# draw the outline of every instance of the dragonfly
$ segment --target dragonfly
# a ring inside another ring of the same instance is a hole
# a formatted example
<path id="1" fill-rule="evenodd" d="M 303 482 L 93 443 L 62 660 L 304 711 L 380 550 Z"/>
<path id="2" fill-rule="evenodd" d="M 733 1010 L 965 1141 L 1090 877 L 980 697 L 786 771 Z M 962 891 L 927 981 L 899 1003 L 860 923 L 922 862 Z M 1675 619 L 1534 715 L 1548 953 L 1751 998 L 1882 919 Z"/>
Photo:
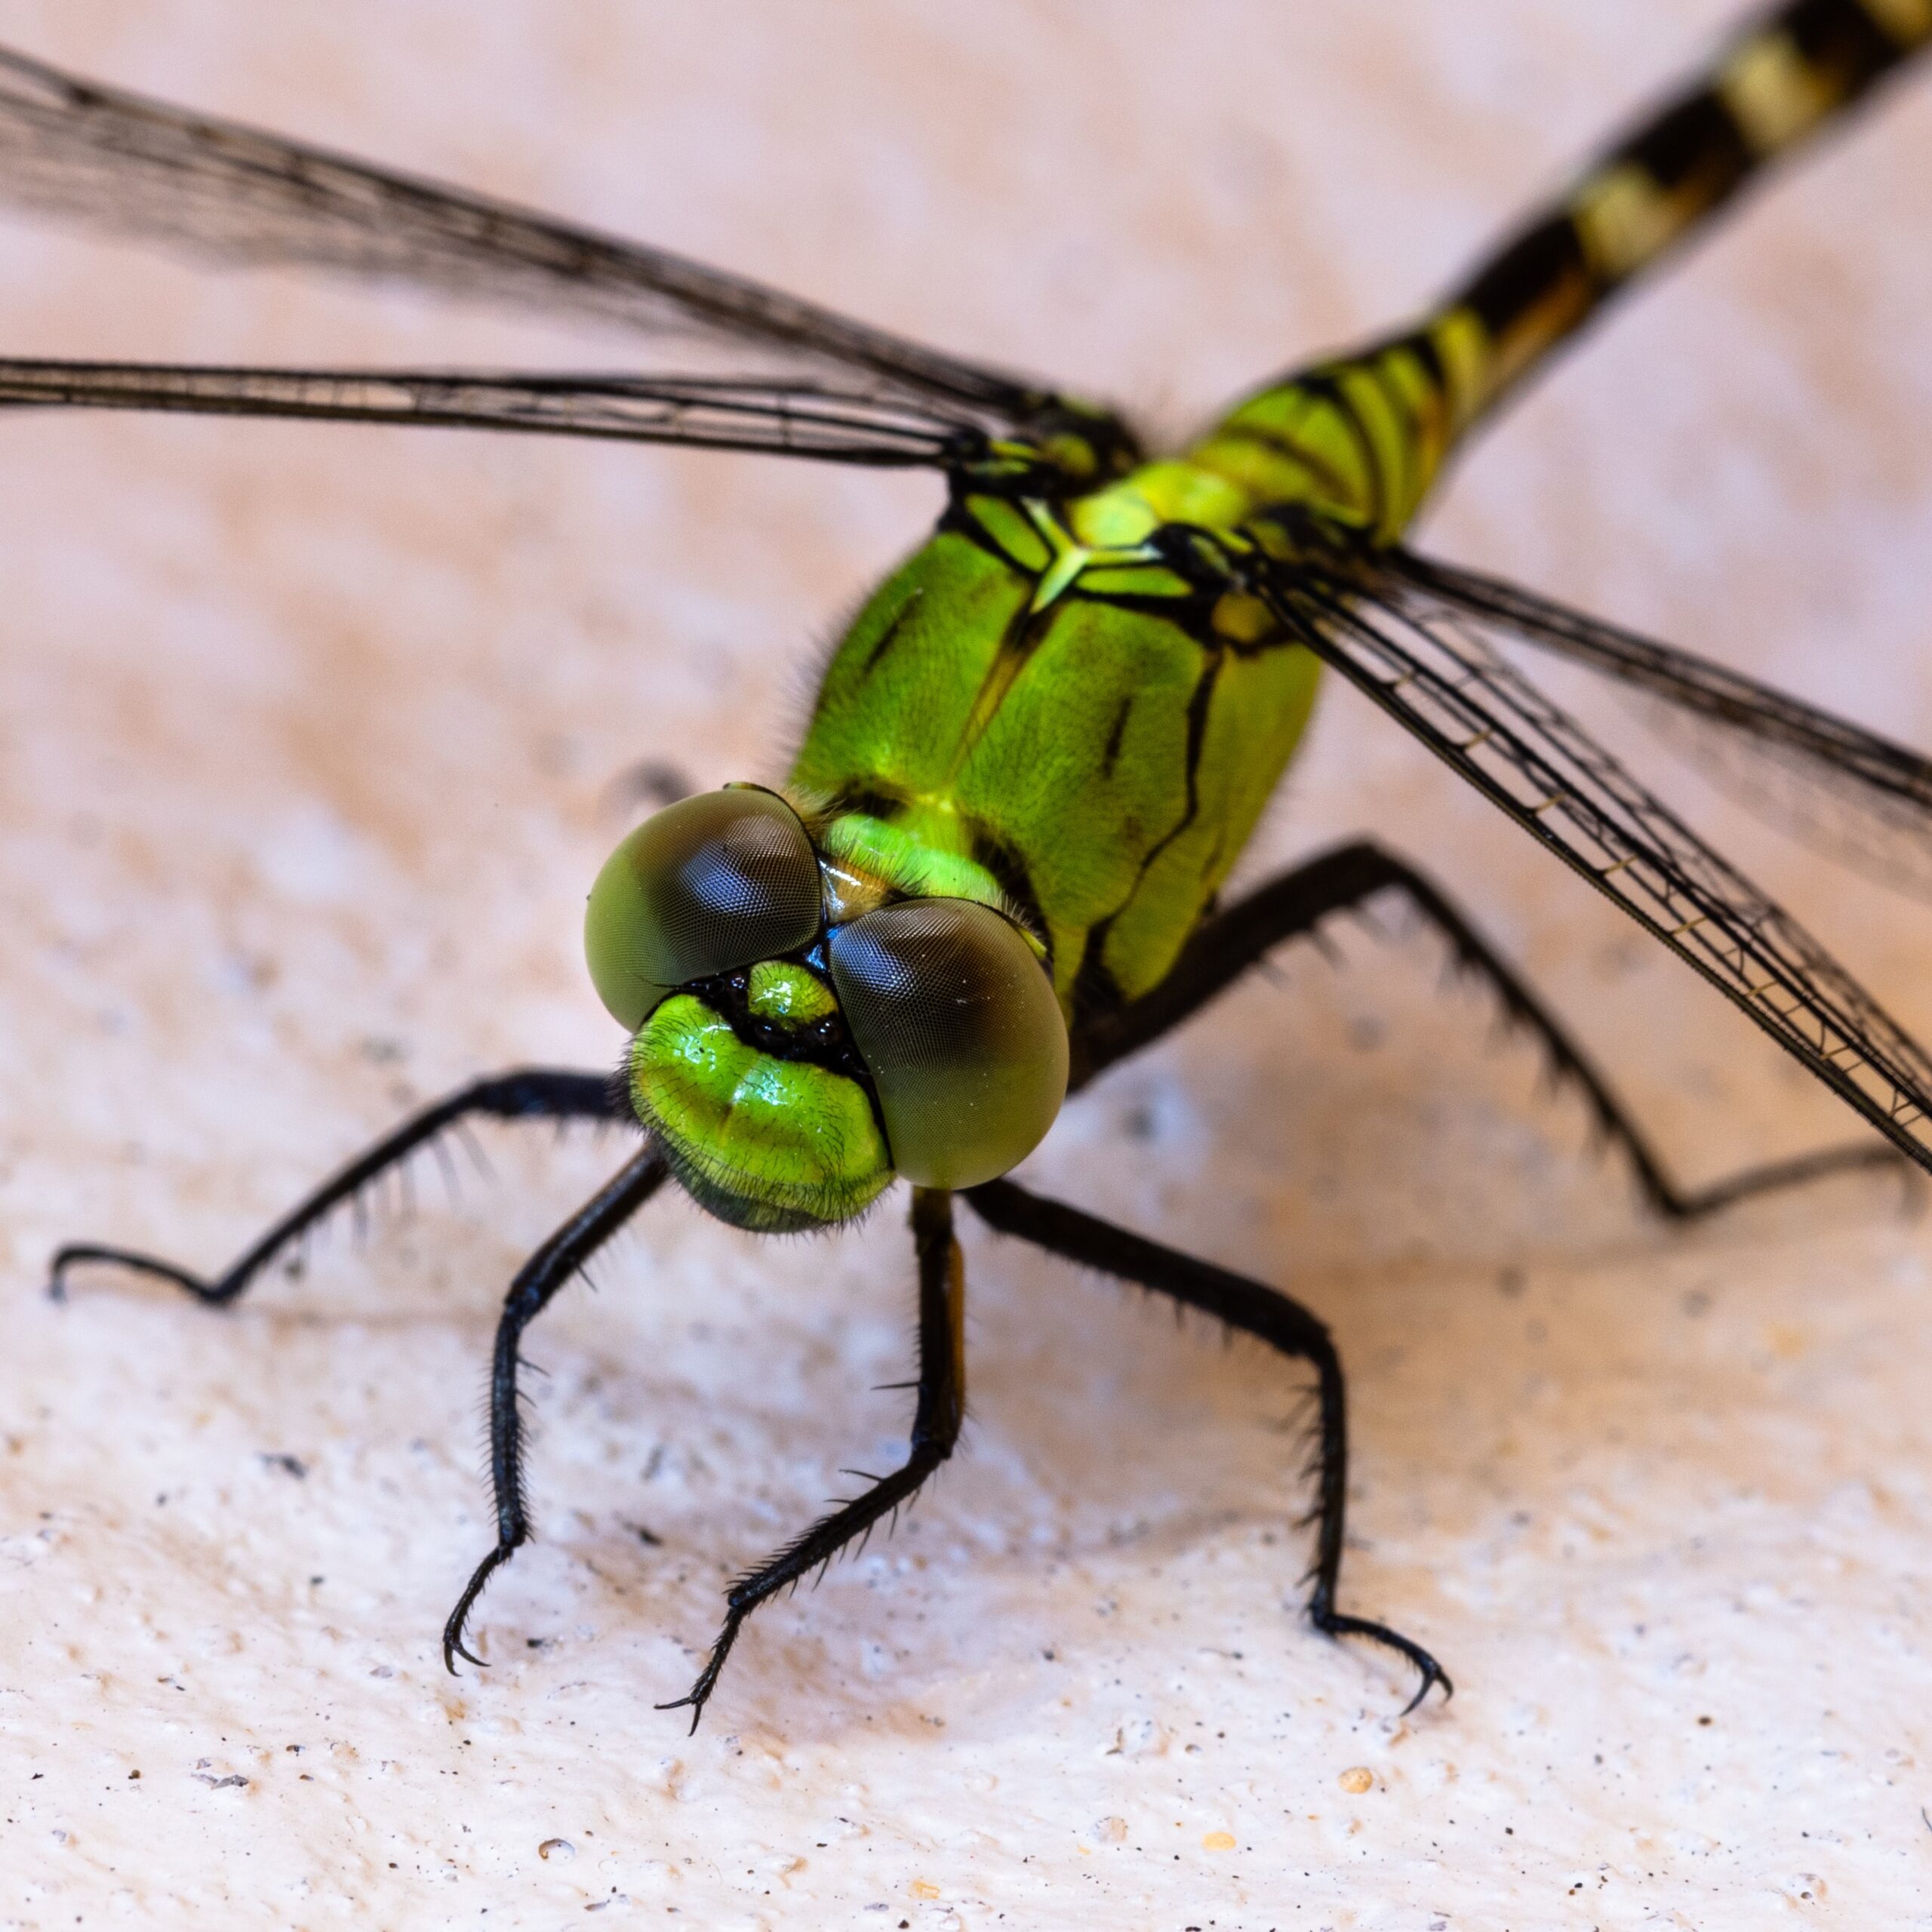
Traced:
<path id="1" fill-rule="evenodd" d="M 1255 1336 L 1312 1377 L 1311 1625 L 1383 1647 L 1416 1673 L 1411 1709 L 1451 1678 L 1423 1643 L 1342 1601 L 1349 1441 L 1343 1366 L 1324 1321 L 1291 1295 L 1026 1187 L 1012 1177 L 1072 1094 L 1186 1022 L 1279 949 L 1383 895 L 1403 897 L 1577 1089 L 1657 1214 L 1678 1223 L 1848 1168 L 1932 1161 L 1932 1059 L 1828 950 L 1547 694 L 1526 668 L 1538 655 L 1580 667 L 1675 715 L 1883 854 L 1921 853 L 1932 814 L 1932 761 L 1743 674 L 1414 549 L 1404 535 L 1465 441 L 1617 297 L 1777 160 L 1851 108 L 1932 41 L 1932 0 L 1791 0 L 1747 19 L 1699 75 L 1617 137 L 1413 324 L 1264 382 L 1180 449 L 1151 454 L 1127 417 L 1094 399 L 889 333 L 714 266 L 0 54 L 0 195 L 20 209 L 175 244 L 215 264 L 292 266 L 612 323 L 703 346 L 703 374 L 245 368 L 0 359 L 0 405 L 181 412 L 565 435 L 933 473 L 945 499 L 932 534 L 871 592 L 836 645 L 786 777 L 677 798 L 631 829 L 589 887 L 583 938 L 592 983 L 623 1037 L 614 1069 L 527 1066 L 477 1080 L 417 1113 L 340 1169 L 215 1275 L 125 1247 L 77 1242 L 53 1260 L 55 1292 L 82 1266 L 118 1266 L 229 1304 L 386 1172 L 469 1118 L 605 1122 L 640 1137 L 623 1164 L 515 1272 L 498 1322 L 488 1386 L 495 1540 L 463 1586 L 441 1640 L 453 1672 L 484 1587 L 531 1536 L 518 1383 L 529 1327 L 614 1234 L 669 1188 L 738 1227 L 772 1232 L 849 1224 L 906 1181 L 917 1295 L 916 1401 L 905 1459 L 730 1585 L 718 1637 L 679 1707 L 696 1726 L 749 1617 L 906 1505 L 955 1449 L 965 1406 L 964 1272 L 955 1214 Z M 1697 1192 L 1680 1187 L 1598 1064 L 1438 884 L 1379 841 L 1352 839 L 1230 899 L 1222 889 L 1299 743 L 1324 678 L 1340 678 L 1734 1004 L 1876 1131 L 1863 1142 L 1758 1168 Z"/>

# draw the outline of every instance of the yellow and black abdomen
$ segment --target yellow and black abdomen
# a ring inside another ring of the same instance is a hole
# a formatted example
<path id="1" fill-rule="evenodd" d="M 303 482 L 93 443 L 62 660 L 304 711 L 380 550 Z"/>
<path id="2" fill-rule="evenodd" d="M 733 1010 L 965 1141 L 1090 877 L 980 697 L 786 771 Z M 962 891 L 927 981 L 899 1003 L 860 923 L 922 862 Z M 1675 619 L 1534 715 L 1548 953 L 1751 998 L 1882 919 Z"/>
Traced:
<path id="1" fill-rule="evenodd" d="M 1189 462 L 1227 481 L 1252 502 L 1308 503 L 1388 542 L 1406 528 L 1460 437 L 1632 281 L 1725 205 L 1767 164 L 1812 136 L 1932 38 L 1932 0 L 1795 0 L 1767 11 L 1727 42 L 1707 72 L 1607 148 L 1555 204 L 1534 216 L 1417 325 L 1367 348 L 1281 378 L 1244 401 L 1187 454 Z"/>

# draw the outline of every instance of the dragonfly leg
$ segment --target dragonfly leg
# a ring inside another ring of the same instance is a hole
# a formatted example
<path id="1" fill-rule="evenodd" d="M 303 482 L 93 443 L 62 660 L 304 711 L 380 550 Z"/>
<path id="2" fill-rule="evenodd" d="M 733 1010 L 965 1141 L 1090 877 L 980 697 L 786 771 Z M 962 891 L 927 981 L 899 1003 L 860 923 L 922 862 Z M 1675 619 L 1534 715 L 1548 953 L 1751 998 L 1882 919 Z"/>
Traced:
<path id="1" fill-rule="evenodd" d="M 464 1625 L 491 1576 L 529 1538 L 528 1512 L 524 1476 L 524 1428 L 518 1394 L 521 1338 L 531 1322 L 586 1263 L 655 1193 L 669 1176 L 668 1164 L 654 1148 L 638 1155 L 540 1247 L 521 1267 L 507 1294 L 495 1337 L 490 1388 L 491 1478 L 498 1531 L 496 1545 L 475 1567 L 445 1624 L 442 1641 L 445 1666 L 454 1675 L 456 1657 L 484 1665 L 463 1644 Z"/>
<path id="2" fill-rule="evenodd" d="M 174 1284 L 205 1303 L 219 1306 L 234 1300 L 285 1251 L 342 1204 L 355 1200 L 377 1178 L 467 1117 L 478 1115 L 508 1119 L 635 1121 L 627 1100 L 608 1074 L 551 1069 L 525 1069 L 475 1081 L 424 1109 L 337 1171 L 275 1224 L 222 1275 L 208 1278 L 139 1251 L 89 1243 L 69 1244 L 58 1251 L 51 1264 L 49 1289 L 56 1299 L 64 1296 L 67 1274 L 75 1266 L 98 1263 L 114 1265 Z"/>
<path id="3" fill-rule="evenodd" d="M 1507 1020 L 1539 1042 L 1557 1079 L 1571 1083 L 1582 1094 L 1600 1137 L 1625 1152 L 1648 1206 L 1675 1221 L 1694 1219 L 1748 1198 L 1847 1171 L 1903 1166 L 1903 1156 L 1878 1141 L 1842 1146 L 1753 1168 L 1699 1190 L 1684 1189 L 1672 1180 L 1646 1134 L 1592 1060 L 1537 995 L 1431 880 L 1401 858 L 1369 841 L 1342 844 L 1275 878 L 1206 921 L 1189 942 L 1168 978 L 1147 995 L 1081 1028 L 1074 1044 L 1074 1086 L 1182 1024 L 1283 942 L 1311 934 L 1324 920 L 1387 891 L 1398 892 L 1448 942 L 1457 968 L 1483 983 L 1498 999 Z"/>
<path id="4" fill-rule="evenodd" d="M 965 1191 L 963 1198 L 994 1229 L 1118 1279 L 1161 1293 L 1263 1341 L 1288 1358 L 1309 1362 L 1315 1370 L 1318 1407 L 1315 1458 L 1316 1544 L 1308 1611 L 1315 1627 L 1329 1635 L 1363 1637 L 1396 1651 L 1418 1671 L 1421 1681 L 1403 1713 L 1414 1710 L 1435 1684 L 1452 1695 L 1449 1675 L 1426 1650 L 1386 1624 L 1343 1612 L 1337 1601 L 1344 1542 L 1347 1466 L 1346 1391 L 1340 1358 L 1327 1327 L 1314 1314 L 1278 1291 L 1140 1237 L 1063 1204 L 1034 1195 L 1001 1179 Z"/>
<path id="5" fill-rule="evenodd" d="M 854 1538 L 867 1536 L 878 1521 L 907 1503 L 952 1452 L 958 1438 L 964 1402 L 964 1272 L 953 1227 L 950 1197 L 944 1190 L 915 1189 L 911 1211 L 919 1281 L 918 1394 L 907 1459 L 900 1467 L 825 1517 L 728 1590 L 725 1619 L 706 1661 L 689 1693 L 659 1709 L 691 1708 L 694 1733 L 744 1621 L 765 1600 L 826 1564 Z"/>

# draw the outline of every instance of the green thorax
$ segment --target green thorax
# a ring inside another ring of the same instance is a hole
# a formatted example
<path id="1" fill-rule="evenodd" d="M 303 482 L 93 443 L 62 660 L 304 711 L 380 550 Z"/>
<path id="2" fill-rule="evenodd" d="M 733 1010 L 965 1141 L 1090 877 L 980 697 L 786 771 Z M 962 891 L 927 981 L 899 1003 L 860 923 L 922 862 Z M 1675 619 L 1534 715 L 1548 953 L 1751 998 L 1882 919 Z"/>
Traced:
<path id="1" fill-rule="evenodd" d="M 1320 668 L 1256 598 L 1182 562 L 1181 531 L 1233 540 L 1257 511 L 1292 503 L 1318 512 L 1371 543 L 1392 540 L 1411 518 L 1472 412 L 1473 340 L 1452 315 L 1404 337 L 1264 388 L 1180 457 L 1145 464 L 1104 488 L 1057 501 L 960 489 L 939 529 L 868 601 L 829 666 L 791 781 L 828 808 L 832 843 L 901 889 L 1006 898 L 1037 926 L 1051 948 L 1057 988 L 1069 1020 L 1151 989 L 1165 974 L 1238 858 L 1306 724 Z"/>
<path id="2" fill-rule="evenodd" d="M 1177 564 L 1171 539 L 1183 529 L 1233 539 L 1257 510 L 1292 503 L 1318 512 L 1372 543 L 1392 540 L 1412 515 L 1471 413 L 1472 338 L 1452 315 L 1396 340 L 1268 386 L 1180 457 L 1145 464 L 1101 490 L 1056 501 L 960 489 L 937 532 L 869 599 L 829 664 L 791 781 L 827 808 L 830 843 L 900 889 L 1006 899 L 1036 925 L 1051 948 L 1056 986 L 1069 1020 L 1150 989 L 1166 974 L 1244 847 L 1308 721 L 1320 666 L 1255 598 Z"/>
<path id="3" fill-rule="evenodd" d="M 790 780 L 798 792 L 830 808 L 821 840 L 861 869 L 906 888 L 1005 900 L 1038 929 L 1051 948 L 1056 986 L 1069 1017 L 1149 990 L 1163 977 L 1239 855 L 1306 724 L 1317 681 L 1317 660 L 1288 641 L 1258 600 L 1184 578 L 1144 541 L 1163 522 L 1231 528 L 1227 489 L 1208 472 L 1173 463 L 1149 466 L 1103 493 L 1061 505 L 961 493 L 937 531 L 869 599 L 830 663 Z M 1122 542 L 1085 528 L 1088 515 L 1138 527 Z M 1198 497 L 1222 498 L 1220 516 Z"/>

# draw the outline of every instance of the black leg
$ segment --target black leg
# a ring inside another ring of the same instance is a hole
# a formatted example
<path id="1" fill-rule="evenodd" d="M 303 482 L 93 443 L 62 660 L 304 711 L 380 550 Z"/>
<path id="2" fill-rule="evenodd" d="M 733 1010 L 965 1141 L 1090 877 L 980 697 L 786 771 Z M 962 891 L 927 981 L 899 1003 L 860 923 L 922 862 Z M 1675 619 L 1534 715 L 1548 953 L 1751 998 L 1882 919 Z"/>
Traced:
<path id="1" fill-rule="evenodd" d="M 875 1481 L 863 1494 L 834 1511 L 728 1590 L 726 1616 L 707 1661 L 688 1694 L 658 1709 L 691 1708 L 694 1733 L 744 1621 L 755 1608 L 776 1592 L 830 1562 L 842 1548 L 912 1498 L 928 1478 L 952 1452 L 961 1426 L 964 1401 L 964 1270 L 953 1229 L 949 1195 L 943 1191 L 917 1189 L 913 1194 L 912 1214 L 919 1277 L 918 1397 L 907 1460 L 899 1470 Z"/>
<path id="2" fill-rule="evenodd" d="M 518 1391 L 521 1337 L 532 1321 L 599 1248 L 641 1208 L 668 1178 L 668 1165 L 661 1154 L 652 1148 L 639 1154 L 541 1246 L 520 1269 L 508 1293 L 495 1337 L 490 1391 L 491 1475 L 497 1528 L 497 1545 L 476 1567 L 445 1625 L 442 1642 L 445 1666 L 454 1675 L 457 1656 L 481 1666 L 462 1641 L 466 1621 L 489 1578 L 529 1537 L 528 1517 L 523 1472 L 523 1426 Z"/>
<path id="3" fill-rule="evenodd" d="M 1498 998 L 1508 1022 L 1528 1032 L 1543 1048 L 1554 1074 L 1580 1090 L 1601 1139 L 1625 1150 L 1648 1205 L 1666 1218 L 1689 1220 L 1752 1196 L 1849 1170 L 1899 1167 L 1902 1157 L 1882 1142 L 1838 1148 L 1755 1168 L 1698 1191 L 1681 1189 L 1669 1177 L 1647 1137 L 1595 1066 L 1537 997 L 1430 880 L 1395 856 L 1365 840 L 1336 848 L 1269 882 L 1206 922 L 1189 943 L 1165 980 L 1143 998 L 1080 1027 L 1074 1044 L 1073 1085 L 1076 1087 L 1182 1023 L 1285 940 L 1310 934 L 1324 919 L 1387 891 L 1399 891 L 1449 943 L 1457 968 L 1482 981 Z"/>
<path id="4" fill-rule="evenodd" d="M 1316 1316 L 1277 1291 L 1161 1245 L 1001 1179 L 966 1191 L 962 1197 L 990 1226 L 1078 1263 L 1160 1293 L 1262 1340 L 1291 1358 L 1306 1360 L 1316 1372 L 1318 1401 L 1316 1547 L 1308 1611 L 1315 1627 L 1328 1635 L 1367 1638 L 1397 1651 L 1418 1670 L 1421 1681 L 1403 1715 L 1417 1708 L 1434 1684 L 1452 1694 L 1451 1679 L 1428 1651 L 1385 1624 L 1340 1611 L 1337 1596 L 1344 1540 L 1347 1464 L 1345 1386 L 1339 1358 L 1327 1327 Z"/>
<path id="5" fill-rule="evenodd" d="M 134 1251 L 91 1244 L 72 1244 L 60 1248 L 52 1262 L 49 1291 L 57 1298 L 64 1294 L 66 1273 L 75 1264 L 114 1264 L 175 1284 L 207 1304 L 221 1305 L 233 1300 L 287 1248 L 343 1202 L 354 1199 L 379 1177 L 466 1117 L 477 1114 L 509 1119 L 590 1119 L 636 1123 L 626 1098 L 609 1074 L 548 1069 L 527 1069 L 475 1081 L 423 1110 L 338 1171 L 270 1229 L 224 1273 L 210 1280 L 168 1262 Z"/>

